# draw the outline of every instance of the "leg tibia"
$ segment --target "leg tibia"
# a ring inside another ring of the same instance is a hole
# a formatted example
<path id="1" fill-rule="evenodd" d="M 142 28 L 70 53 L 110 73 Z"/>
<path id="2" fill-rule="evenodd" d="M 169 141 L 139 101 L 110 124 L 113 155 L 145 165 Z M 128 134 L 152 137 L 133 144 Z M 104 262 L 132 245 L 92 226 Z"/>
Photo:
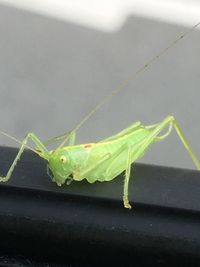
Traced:
<path id="1" fill-rule="evenodd" d="M 181 129 L 178 123 L 174 117 L 172 116 L 170 116 L 170 119 L 176 131 L 184 146 L 188 152 L 192 159 L 197 169 L 200 170 L 200 162 L 197 158 L 192 148 L 188 142 Z"/>
<path id="2" fill-rule="evenodd" d="M 130 209 L 132 208 L 129 202 L 128 195 L 129 180 L 130 176 L 131 166 L 131 149 L 132 148 L 128 147 L 127 152 L 127 164 L 125 172 L 124 190 L 123 198 L 124 206 L 124 207 Z"/>
<path id="3" fill-rule="evenodd" d="M 183 133 L 175 118 L 173 116 L 169 115 L 154 129 L 153 129 L 151 133 L 146 139 L 146 140 L 142 146 L 145 148 L 147 146 L 152 142 L 155 140 L 161 140 L 165 138 L 170 134 L 171 130 L 171 124 L 175 129 L 184 146 L 188 152 L 192 159 L 197 169 L 200 170 L 200 162 L 197 158 L 186 138 Z M 166 126 L 169 126 L 169 129 L 167 133 L 161 136 L 158 136 L 159 134 Z"/>
<path id="4" fill-rule="evenodd" d="M 42 157 L 46 159 L 48 158 L 48 152 L 41 142 L 33 133 L 29 133 L 24 139 L 21 144 L 21 146 L 18 152 L 16 157 L 15 158 L 8 171 L 6 176 L 0 176 L 0 182 L 5 182 L 9 180 L 13 172 L 15 167 L 21 156 L 26 146 L 26 144 L 29 139 L 33 141 L 34 142 L 36 146 L 39 150 L 38 154 Z"/>

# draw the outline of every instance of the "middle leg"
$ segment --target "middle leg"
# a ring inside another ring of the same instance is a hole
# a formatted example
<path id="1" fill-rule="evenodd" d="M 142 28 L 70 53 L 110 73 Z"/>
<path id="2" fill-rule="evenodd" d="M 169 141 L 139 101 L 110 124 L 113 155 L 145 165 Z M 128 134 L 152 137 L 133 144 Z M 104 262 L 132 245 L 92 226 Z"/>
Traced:
<path id="1" fill-rule="evenodd" d="M 76 134 L 76 132 L 74 131 L 71 131 L 67 132 L 63 134 L 52 138 L 47 140 L 47 141 L 44 142 L 44 145 L 47 146 L 63 140 L 68 137 L 69 139 L 69 146 L 71 146 L 75 144 Z"/>

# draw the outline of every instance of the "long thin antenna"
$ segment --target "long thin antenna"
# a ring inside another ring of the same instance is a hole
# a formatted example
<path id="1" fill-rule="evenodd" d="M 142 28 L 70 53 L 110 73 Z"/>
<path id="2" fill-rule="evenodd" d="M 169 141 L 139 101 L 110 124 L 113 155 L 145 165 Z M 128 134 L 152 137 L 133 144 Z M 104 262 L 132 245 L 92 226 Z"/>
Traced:
<path id="1" fill-rule="evenodd" d="M 21 141 L 14 137 L 10 135 L 5 132 L 0 130 L 0 134 L 1 134 L 13 140 L 21 145 L 23 143 Z M 40 154 L 38 152 L 26 144 L 25 145 L 26 147 L 32 151 L 37 154 Z"/>
<path id="2" fill-rule="evenodd" d="M 88 119 L 108 101 L 115 95 L 117 94 L 125 88 L 129 82 L 133 80 L 148 67 L 152 64 L 162 56 L 170 49 L 175 45 L 182 39 L 184 38 L 200 25 L 200 20 L 199 22 L 189 29 L 184 33 L 181 35 L 166 47 L 162 50 L 156 55 L 151 58 L 146 64 L 141 67 L 132 75 L 126 80 L 122 83 L 121 83 L 119 87 L 114 90 L 100 101 L 95 107 L 95 108 L 88 113 L 79 123 L 73 130 L 73 131 L 77 131 Z M 69 138 L 69 136 L 67 136 L 57 149 L 58 149 L 63 146 L 67 141 Z"/>

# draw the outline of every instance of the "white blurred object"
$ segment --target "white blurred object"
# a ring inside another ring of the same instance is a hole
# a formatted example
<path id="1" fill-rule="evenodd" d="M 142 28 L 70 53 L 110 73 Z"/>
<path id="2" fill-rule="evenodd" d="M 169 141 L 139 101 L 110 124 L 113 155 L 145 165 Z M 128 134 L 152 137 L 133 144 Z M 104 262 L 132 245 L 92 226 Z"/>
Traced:
<path id="1" fill-rule="evenodd" d="M 200 0 L 121 0 L 0 0 L 0 3 L 17 7 L 27 10 L 33 11 L 40 14 L 49 16 L 86 26 L 105 31 L 115 31 L 120 28 L 128 16 L 132 14 L 135 15 L 147 17 L 176 24 L 187 26 L 191 26 L 200 21 Z"/>

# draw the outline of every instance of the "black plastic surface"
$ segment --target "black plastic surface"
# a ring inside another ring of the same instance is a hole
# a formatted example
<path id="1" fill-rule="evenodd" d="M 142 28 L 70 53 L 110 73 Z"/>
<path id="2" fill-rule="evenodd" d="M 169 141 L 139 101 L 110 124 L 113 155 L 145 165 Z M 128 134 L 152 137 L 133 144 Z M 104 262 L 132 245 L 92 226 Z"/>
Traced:
<path id="1" fill-rule="evenodd" d="M 122 198 L 123 184 L 123 175 L 110 182 L 90 184 L 86 182 L 74 182 L 69 186 L 57 187 L 46 174 L 46 163 L 27 150 L 18 164 L 11 180 L 5 184 L 0 184 L 0 248 L 1 254 L 0 261 L 6 257 L 28 259 L 30 264 L 25 261 L 24 265 L 0 265 L 1 266 L 88 266 L 118 264 L 125 266 L 169 266 L 169 264 L 180 264 L 184 266 L 197 266 L 200 258 L 200 198 L 199 194 L 200 182 L 200 173 L 196 171 L 138 164 L 135 165 L 130 184 L 130 200 L 134 203 L 131 211 L 123 208 Z M 16 149 L 0 147 L 0 165 L 1 175 L 5 173 L 16 153 Z M 48 264 L 40 265 L 39 262 L 47 262 Z M 39 263 L 34 265 L 34 261 Z"/>

